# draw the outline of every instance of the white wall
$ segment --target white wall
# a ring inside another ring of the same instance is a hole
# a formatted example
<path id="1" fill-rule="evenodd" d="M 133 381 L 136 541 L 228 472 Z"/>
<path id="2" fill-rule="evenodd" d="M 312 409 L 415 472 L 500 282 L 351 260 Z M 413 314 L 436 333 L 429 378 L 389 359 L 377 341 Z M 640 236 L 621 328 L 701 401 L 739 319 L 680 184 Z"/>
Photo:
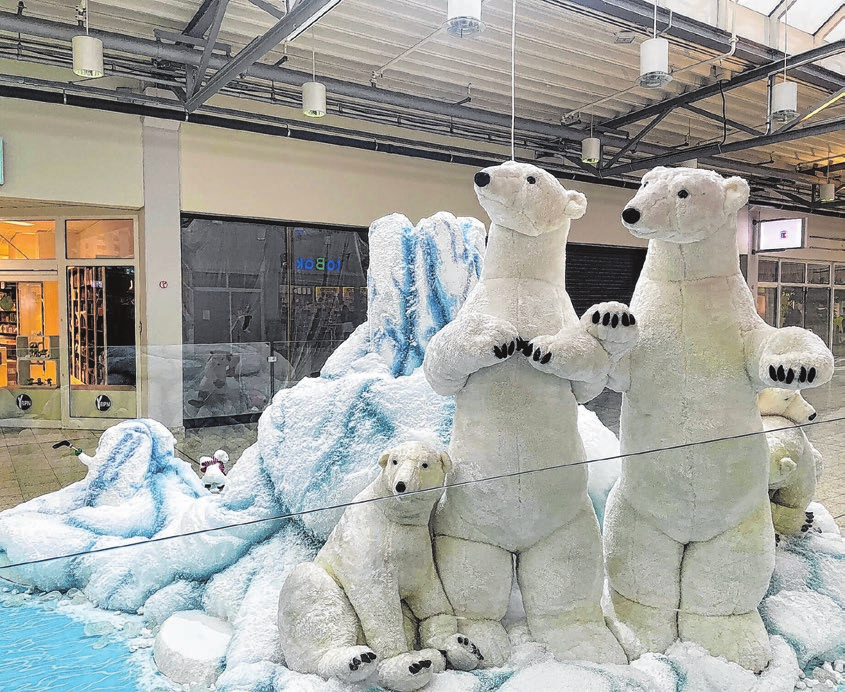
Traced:
<path id="1" fill-rule="evenodd" d="M 5 184 L 0 187 L 0 196 L 20 199 L 121 207 L 138 210 L 143 204 L 141 126 L 138 117 L 75 108 L 54 104 L 43 104 L 5 98 L 0 100 L 0 137 L 4 139 Z"/>

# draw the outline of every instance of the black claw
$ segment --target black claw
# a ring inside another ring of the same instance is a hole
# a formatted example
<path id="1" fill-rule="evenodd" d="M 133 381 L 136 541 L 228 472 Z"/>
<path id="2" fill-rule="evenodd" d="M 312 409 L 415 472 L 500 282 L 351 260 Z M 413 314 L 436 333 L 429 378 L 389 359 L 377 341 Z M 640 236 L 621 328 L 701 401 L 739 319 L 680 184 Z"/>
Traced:
<path id="1" fill-rule="evenodd" d="M 550 360 L 552 356 L 551 352 L 549 352 L 540 359 L 540 363 L 543 364 L 547 364 Z"/>
<path id="2" fill-rule="evenodd" d="M 609 325 L 610 319 L 610 313 L 605 313 L 605 314 L 602 320 L 602 324 L 605 326 Z"/>
<path id="3" fill-rule="evenodd" d="M 630 326 L 634 326 L 636 324 L 636 320 L 633 314 L 631 314 L 629 319 L 630 323 Z"/>
<path id="4" fill-rule="evenodd" d="M 493 350 L 494 354 L 496 357 L 501 359 L 502 357 L 501 351 L 499 347 L 494 345 Z"/>
<path id="5" fill-rule="evenodd" d="M 416 663 L 409 665 L 409 671 L 413 674 L 417 674 L 421 669 L 421 667 Z"/>
<path id="6" fill-rule="evenodd" d="M 816 376 L 816 369 L 813 367 L 811 367 L 808 373 L 808 382 L 813 382 Z"/>
<path id="7" fill-rule="evenodd" d="M 770 365 L 768 370 L 770 379 L 774 381 L 777 381 L 777 372 L 773 365 Z"/>
<path id="8" fill-rule="evenodd" d="M 801 531 L 802 533 L 806 533 L 809 530 L 810 526 L 806 524 L 804 524 L 803 526 L 802 524 Z"/>
<path id="9" fill-rule="evenodd" d="M 777 377 L 778 381 L 784 381 L 785 377 L 785 373 L 784 369 L 782 365 L 779 365 L 776 372 L 777 372 Z"/>
<path id="10" fill-rule="evenodd" d="M 516 342 L 516 349 L 520 351 L 523 351 L 526 346 L 528 342 L 520 337 L 517 337 Z"/>
<path id="11" fill-rule="evenodd" d="M 508 347 L 508 356 L 513 355 L 513 354 L 515 350 L 515 342 L 511 341 Z"/>
<path id="12" fill-rule="evenodd" d="M 614 314 L 611 320 L 611 326 L 612 328 L 616 328 L 618 326 L 619 322 L 619 316 L 616 314 Z"/>
<path id="13" fill-rule="evenodd" d="M 357 667 L 359 664 L 360 666 L 361 660 L 357 657 L 355 657 L 352 659 L 352 663 Z"/>
<path id="14" fill-rule="evenodd" d="M 598 324 L 601 318 L 600 312 L 596 311 L 592 316 L 592 321 L 594 324 Z"/>
<path id="15" fill-rule="evenodd" d="M 630 325 L 630 321 L 627 313 L 623 313 L 621 317 L 621 321 L 623 326 L 628 326 Z"/>
<path id="16" fill-rule="evenodd" d="M 529 341 L 528 343 L 527 341 L 522 351 L 523 355 L 526 356 L 531 356 L 533 352 L 533 344 Z"/>
<path id="17" fill-rule="evenodd" d="M 532 357 L 534 361 L 539 361 L 541 352 L 539 348 L 537 348 L 534 352 Z"/>
<path id="18" fill-rule="evenodd" d="M 805 515 L 809 521 L 814 519 L 814 512 L 810 511 L 805 511 Z"/>
<path id="19" fill-rule="evenodd" d="M 775 534 L 775 543 L 777 546 L 780 542 L 781 538 L 779 534 Z"/>
<path id="20" fill-rule="evenodd" d="M 354 671 L 358 670 L 359 666 L 353 663 L 349 663 L 349 666 L 350 670 Z"/>
<path id="21" fill-rule="evenodd" d="M 802 365 L 799 375 L 799 382 L 805 382 L 807 377 L 807 372 L 806 368 Z"/>
<path id="22" fill-rule="evenodd" d="M 458 642 L 463 645 L 466 644 L 466 641 L 464 637 L 463 636 L 459 636 L 458 638 Z"/>
<path id="23" fill-rule="evenodd" d="M 792 368 L 789 368 L 787 372 L 786 378 L 785 382 L 787 383 L 785 384 L 790 384 L 794 381 L 795 374 Z"/>
<path id="24" fill-rule="evenodd" d="M 478 659 L 478 660 L 483 661 L 484 659 L 484 657 L 480 652 L 476 650 L 474 653 L 475 653 Z"/>

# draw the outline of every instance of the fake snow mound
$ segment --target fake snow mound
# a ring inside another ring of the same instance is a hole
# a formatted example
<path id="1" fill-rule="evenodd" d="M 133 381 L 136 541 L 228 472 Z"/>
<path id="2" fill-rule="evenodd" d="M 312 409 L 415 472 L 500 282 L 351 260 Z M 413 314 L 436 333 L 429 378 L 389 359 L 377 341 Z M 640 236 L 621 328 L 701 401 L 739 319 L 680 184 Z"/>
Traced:
<path id="1" fill-rule="evenodd" d="M 225 652 L 226 668 L 215 683 L 222 692 L 248 692 L 271 689 L 322 692 L 368 689 L 293 673 L 284 667 L 276 623 L 278 593 L 291 568 L 313 558 L 343 510 L 315 511 L 349 501 L 377 475 L 379 453 L 400 441 L 422 436 L 448 443 L 454 403 L 432 392 L 419 368 L 430 337 L 452 319 L 479 276 L 484 248 L 484 227 L 476 220 L 440 213 L 413 226 L 404 216 L 391 215 L 373 223 L 370 233 L 369 317 L 325 364 L 321 378 L 310 378 L 277 394 L 259 422 L 258 439 L 231 469 L 224 492 L 210 496 L 187 464 L 174 457 L 171 434 L 150 420 L 121 423 L 105 433 L 88 476 L 77 484 L 0 513 L 0 565 L 200 531 L 194 535 L 80 557 L 0 571 L 7 580 L 47 591 L 77 587 L 101 607 L 140 612 L 170 653 L 157 659 L 206 660 L 206 670 L 217 671 L 211 655 L 197 655 L 194 645 L 204 626 L 196 623 L 200 613 L 232 628 Z M 518 598 L 507 617 L 514 653 L 507 668 L 469 673 L 450 671 L 436 675 L 426 690 L 444 692 L 609 690 L 791 692 L 802 667 L 837 683 L 843 679 L 832 664 L 845 654 L 845 545 L 824 508 L 814 505 L 815 517 L 826 532 L 782 541 L 770 593 L 761 609 L 772 637 L 774 661 L 759 678 L 690 644 L 676 644 L 664 655 L 646 654 L 628 667 L 556 662 L 528 636 Z M 618 442 L 591 411 L 579 411 L 579 427 L 589 459 L 618 455 Z M 600 520 L 620 462 L 616 459 L 591 465 L 589 491 Z M 168 622 L 180 623 L 175 643 L 168 632 Z M 187 618 L 183 611 L 201 611 Z"/>
<path id="2" fill-rule="evenodd" d="M 166 620 L 159 631 L 153 648 L 155 663 L 161 672 L 176 682 L 209 685 L 215 681 L 224 666 L 226 652 L 232 636 L 231 627 L 228 623 L 211 617 L 199 611 L 183 611 L 175 614 Z"/>

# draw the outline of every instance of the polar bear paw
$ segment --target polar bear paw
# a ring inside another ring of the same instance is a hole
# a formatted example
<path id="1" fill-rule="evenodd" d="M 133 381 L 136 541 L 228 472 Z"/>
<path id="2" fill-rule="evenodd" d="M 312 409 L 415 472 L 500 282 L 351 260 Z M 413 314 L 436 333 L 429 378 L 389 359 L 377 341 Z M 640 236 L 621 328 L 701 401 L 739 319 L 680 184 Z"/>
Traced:
<path id="1" fill-rule="evenodd" d="M 462 671 L 470 671 L 475 669 L 484 658 L 476 645 L 467 637 L 461 634 L 454 634 L 446 642 L 443 652 L 448 662 L 454 669 Z"/>
<path id="2" fill-rule="evenodd" d="M 766 342 L 759 365 L 760 378 L 766 386 L 774 386 L 786 389 L 798 389 L 824 384 L 833 376 L 833 356 L 816 334 L 799 328 L 789 327 L 775 330 Z"/>
<path id="3" fill-rule="evenodd" d="M 608 353 L 615 357 L 620 357 L 632 349 L 636 343 L 638 336 L 638 330 L 635 317 L 624 304 L 617 302 L 605 302 L 593 306 L 586 311 L 581 319 L 581 323 L 587 332 L 599 341 Z"/>
<path id="4" fill-rule="evenodd" d="M 412 692 L 423 687 L 430 682 L 434 671 L 431 659 L 423 657 L 425 652 L 411 652 L 398 655 L 382 661 L 378 669 L 378 681 L 381 686 L 395 692 Z"/>
<path id="5" fill-rule="evenodd" d="M 318 674 L 325 679 L 336 678 L 345 682 L 358 682 L 369 678 L 377 669 L 377 655 L 367 646 L 351 646 L 349 647 L 338 647 L 327 652 L 322 656 L 318 668 Z"/>

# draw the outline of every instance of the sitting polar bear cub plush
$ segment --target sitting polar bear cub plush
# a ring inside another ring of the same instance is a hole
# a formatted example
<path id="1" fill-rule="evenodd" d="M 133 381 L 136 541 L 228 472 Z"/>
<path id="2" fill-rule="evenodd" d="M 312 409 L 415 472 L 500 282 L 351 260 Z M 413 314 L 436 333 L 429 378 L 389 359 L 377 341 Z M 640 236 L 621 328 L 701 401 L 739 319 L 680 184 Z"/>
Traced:
<path id="1" fill-rule="evenodd" d="M 454 668 L 472 671 L 483 657 L 467 637 L 457 634 L 457 623 L 434 566 L 429 528 L 430 513 L 442 495 L 445 476 L 452 466 L 448 455 L 420 442 L 407 442 L 383 453 L 378 461 L 383 471 L 348 507 L 313 563 L 302 563 L 290 573 L 280 593 L 278 624 L 287 666 L 293 670 L 351 682 L 364 680 L 377 672 L 377 681 L 382 687 L 399 692 L 419 689 L 429 682 L 433 673 L 445 670 L 444 656 Z M 424 650 L 413 652 L 419 635 Z"/>

